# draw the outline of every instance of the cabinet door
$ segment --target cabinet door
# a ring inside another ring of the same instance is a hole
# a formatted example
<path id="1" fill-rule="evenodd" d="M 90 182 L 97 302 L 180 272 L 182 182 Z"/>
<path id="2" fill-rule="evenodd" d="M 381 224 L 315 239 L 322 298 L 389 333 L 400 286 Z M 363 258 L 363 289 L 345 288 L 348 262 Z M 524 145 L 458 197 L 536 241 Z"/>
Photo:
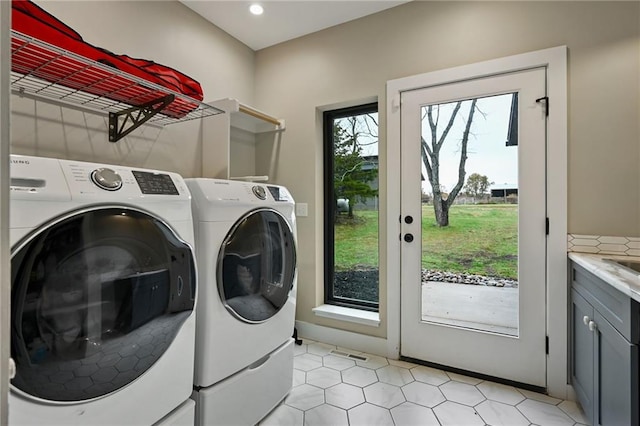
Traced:
<path id="1" fill-rule="evenodd" d="M 594 394 L 594 333 L 589 329 L 588 324 L 591 321 L 595 321 L 593 317 L 594 310 L 592 306 L 581 296 L 574 290 L 572 290 L 571 317 L 571 382 L 582 406 L 583 410 L 589 419 L 593 424 L 594 406 L 593 400 Z"/>
<path id="2" fill-rule="evenodd" d="M 638 346 L 630 343 L 595 310 L 595 319 L 597 326 L 596 334 L 595 368 L 596 410 L 593 425 L 619 426 L 638 425 Z"/>

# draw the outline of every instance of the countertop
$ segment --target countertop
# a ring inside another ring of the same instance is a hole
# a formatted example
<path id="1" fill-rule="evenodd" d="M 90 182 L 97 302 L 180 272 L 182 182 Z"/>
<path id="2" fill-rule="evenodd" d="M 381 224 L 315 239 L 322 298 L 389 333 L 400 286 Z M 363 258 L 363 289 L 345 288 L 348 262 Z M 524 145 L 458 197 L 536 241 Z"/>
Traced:
<path id="1" fill-rule="evenodd" d="M 604 260 L 606 259 L 636 261 L 640 261 L 640 257 L 636 256 L 626 256 L 570 252 L 568 256 L 573 261 L 595 275 L 630 297 L 635 301 L 640 302 L 640 274 L 632 272 L 625 268 L 614 263 Z"/>

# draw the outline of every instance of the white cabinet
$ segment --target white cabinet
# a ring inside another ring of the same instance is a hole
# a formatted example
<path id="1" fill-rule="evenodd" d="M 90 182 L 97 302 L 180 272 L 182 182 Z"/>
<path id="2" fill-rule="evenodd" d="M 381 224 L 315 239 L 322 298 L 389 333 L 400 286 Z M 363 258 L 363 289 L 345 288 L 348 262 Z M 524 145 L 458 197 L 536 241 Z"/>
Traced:
<path id="1" fill-rule="evenodd" d="M 285 128 L 284 121 L 241 103 L 234 99 L 223 99 L 209 104 L 226 112 L 203 120 L 202 171 L 202 177 L 226 179 L 238 179 L 264 181 L 272 177 L 275 167 L 274 160 L 270 155 L 280 142 L 282 132 Z"/>

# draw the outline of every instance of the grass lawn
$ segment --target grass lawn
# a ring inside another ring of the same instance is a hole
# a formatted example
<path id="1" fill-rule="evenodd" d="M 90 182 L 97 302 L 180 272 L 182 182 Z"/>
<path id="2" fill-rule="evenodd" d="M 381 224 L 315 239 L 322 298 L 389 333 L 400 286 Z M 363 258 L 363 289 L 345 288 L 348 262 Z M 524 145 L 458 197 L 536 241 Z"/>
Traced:
<path id="1" fill-rule="evenodd" d="M 448 227 L 437 227 L 434 217 L 433 206 L 423 204 L 422 219 L 422 266 L 427 269 L 517 279 L 517 205 L 501 205 L 455 205 L 451 207 Z M 335 270 L 378 269 L 378 213 L 370 211 L 357 211 L 353 222 L 342 217 L 336 225 L 335 240 Z"/>

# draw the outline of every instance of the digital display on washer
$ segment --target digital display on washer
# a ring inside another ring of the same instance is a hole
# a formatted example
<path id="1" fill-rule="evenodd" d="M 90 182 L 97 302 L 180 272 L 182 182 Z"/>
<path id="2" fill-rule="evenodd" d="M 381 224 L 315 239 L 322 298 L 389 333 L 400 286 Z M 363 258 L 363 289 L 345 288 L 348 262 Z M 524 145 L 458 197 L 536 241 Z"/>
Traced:
<path id="1" fill-rule="evenodd" d="M 280 188 L 272 186 L 267 186 L 268 189 L 273 197 L 275 201 L 287 201 L 287 198 L 280 195 Z"/>
<path id="2" fill-rule="evenodd" d="M 143 194 L 180 195 L 169 174 L 165 174 L 136 171 L 132 171 L 133 174 Z"/>

